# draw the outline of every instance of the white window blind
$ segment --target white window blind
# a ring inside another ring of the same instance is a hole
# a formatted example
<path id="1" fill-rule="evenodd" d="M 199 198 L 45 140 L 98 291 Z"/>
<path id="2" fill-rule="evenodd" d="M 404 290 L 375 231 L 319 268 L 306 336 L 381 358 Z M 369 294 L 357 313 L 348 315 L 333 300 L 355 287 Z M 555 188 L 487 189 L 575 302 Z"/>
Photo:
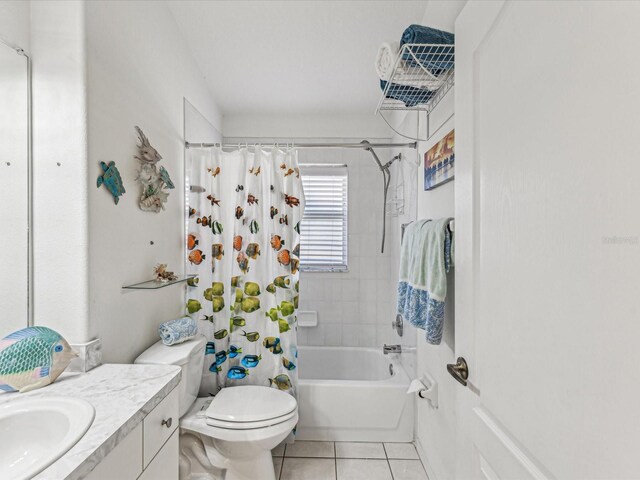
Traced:
<path id="1" fill-rule="evenodd" d="M 346 165 L 336 165 L 300 164 L 305 200 L 305 206 L 304 215 L 300 225 L 301 244 L 300 253 L 300 268 L 304 271 L 346 271 L 348 267 L 347 262 L 347 201 L 348 175 Z"/>

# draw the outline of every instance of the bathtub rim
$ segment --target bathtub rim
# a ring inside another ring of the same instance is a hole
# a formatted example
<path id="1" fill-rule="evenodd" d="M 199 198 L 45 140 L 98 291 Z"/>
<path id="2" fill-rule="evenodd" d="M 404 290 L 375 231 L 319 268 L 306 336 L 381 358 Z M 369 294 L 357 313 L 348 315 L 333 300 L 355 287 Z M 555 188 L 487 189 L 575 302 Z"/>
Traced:
<path id="1" fill-rule="evenodd" d="M 385 388 L 396 388 L 401 385 L 408 386 L 410 382 L 410 378 L 400 361 L 399 354 L 388 354 L 388 363 L 392 364 L 394 373 L 391 377 L 386 378 L 379 380 L 360 380 L 322 379 L 302 378 L 298 372 L 298 381 L 299 385 L 311 385 L 338 386 L 347 384 L 351 386 L 360 386 L 364 387 L 375 386 Z M 331 350 L 329 349 L 356 351 L 373 353 L 383 357 L 385 356 L 380 349 L 371 347 L 322 346 L 298 346 L 299 357 L 302 350 Z"/>

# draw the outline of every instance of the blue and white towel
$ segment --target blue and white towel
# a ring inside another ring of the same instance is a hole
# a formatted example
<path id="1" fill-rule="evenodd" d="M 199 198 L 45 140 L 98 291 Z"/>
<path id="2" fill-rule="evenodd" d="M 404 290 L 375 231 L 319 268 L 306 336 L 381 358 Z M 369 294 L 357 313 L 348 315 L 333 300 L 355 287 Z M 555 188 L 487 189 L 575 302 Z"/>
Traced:
<path id="1" fill-rule="evenodd" d="M 446 275 L 452 265 L 451 255 L 453 238 L 448 226 L 452 218 L 442 218 L 434 221 L 426 220 L 415 221 L 406 228 L 401 249 L 397 312 L 413 325 L 426 331 L 426 342 L 436 345 L 442 340 L 447 283 Z"/>
<path id="2" fill-rule="evenodd" d="M 178 344 L 195 337 L 198 329 L 196 321 L 188 316 L 162 323 L 158 328 L 158 333 L 162 341 L 166 345 L 173 345 Z"/>

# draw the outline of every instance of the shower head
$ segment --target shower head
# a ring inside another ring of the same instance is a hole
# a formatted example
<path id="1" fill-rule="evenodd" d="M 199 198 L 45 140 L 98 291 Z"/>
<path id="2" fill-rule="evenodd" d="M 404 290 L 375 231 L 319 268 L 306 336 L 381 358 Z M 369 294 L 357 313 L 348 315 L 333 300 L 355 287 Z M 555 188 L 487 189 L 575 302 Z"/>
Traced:
<path id="1" fill-rule="evenodd" d="M 373 157 L 383 175 L 383 192 L 384 196 L 383 213 L 382 238 L 381 253 L 384 253 L 386 226 L 386 215 L 387 195 L 389 186 L 391 179 L 391 173 L 389 169 L 393 162 L 401 159 L 401 154 L 396 155 L 389 161 L 383 165 L 379 158 L 367 140 L 363 140 L 361 143 L 365 145 L 365 149 L 371 153 Z"/>

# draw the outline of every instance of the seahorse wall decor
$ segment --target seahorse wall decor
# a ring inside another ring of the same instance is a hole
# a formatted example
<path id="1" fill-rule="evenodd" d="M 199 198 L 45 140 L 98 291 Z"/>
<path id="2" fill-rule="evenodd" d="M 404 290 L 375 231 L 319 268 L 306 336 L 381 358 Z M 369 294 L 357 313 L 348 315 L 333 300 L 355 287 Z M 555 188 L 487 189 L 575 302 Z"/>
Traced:
<path id="1" fill-rule="evenodd" d="M 138 148 L 139 154 L 134 156 L 140 163 L 140 168 L 136 179 L 142 187 L 142 191 L 139 203 L 141 210 L 145 211 L 149 211 L 157 213 L 164 209 L 164 203 L 166 203 L 169 195 L 169 189 L 175 188 L 166 169 L 160 165 L 159 169 L 157 164 L 162 158 L 158 151 L 150 144 L 149 140 L 139 127 L 135 126 L 139 141 Z"/>

